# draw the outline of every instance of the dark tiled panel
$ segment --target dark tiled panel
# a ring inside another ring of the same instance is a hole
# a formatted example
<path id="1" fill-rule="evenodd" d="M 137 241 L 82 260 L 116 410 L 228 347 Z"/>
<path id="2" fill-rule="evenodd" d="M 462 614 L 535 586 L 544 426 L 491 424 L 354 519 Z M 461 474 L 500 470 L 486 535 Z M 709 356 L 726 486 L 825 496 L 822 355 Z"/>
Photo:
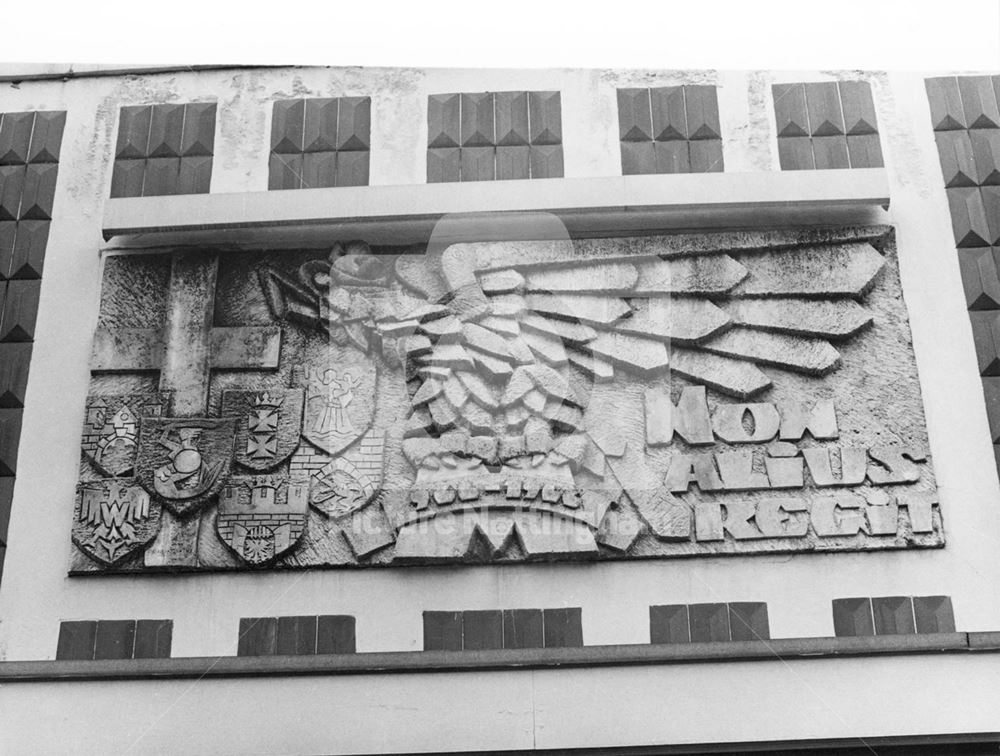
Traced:
<path id="1" fill-rule="evenodd" d="M 23 408 L 28 376 L 30 359 L 33 347 L 32 343 L 0 343 L 0 408 L 11 408 L 18 409 Z"/>
<path id="2" fill-rule="evenodd" d="M 839 169 L 882 167 L 883 161 L 870 85 L 861 81 L 774 84 L 772 88 L 780 165 L 782 170 Z"/>
<path id="3" fill-rule="evenodd" d="M 687 605 L 661 605 L 650 607 L 650 642 L 654 644 L 677 643 L 686 643 L 691 641 L 689 619 L 689 613 Z"/>
<path id="4" fill-rule="evenodd" d="M 577 608 L 552 608 L 544 609 L 471 610 L 462 612 L 436 611 L 424 611 L 424 650 L 479 650 L 509 648 L 578 647 L 583 646 L 581 609 Z"/>
<path id="5" fill-rule="evenodd" d="M 905 596 L 869 597 L 838 599 L 832 602 L 835 635 L 839 637 L 947 632 L 954 632 L 955 624 L 951 601 L 947 596 L 912 597 Z"/>
<path id="6" fill-rule="evenodd" d="M 497 180 L 526 179 L 530 178 L 530 164 L 532 149 L 526 145 L 511 145 L 507 146 L 497 146 L 496 151 L 496 176 Z"/>
<path id="7" fill-rule="evenodd" d="M 494 95 L 495 122 L 495 131 L 496 143 L 497 147 L 524 146 L 529 145 L 528 110 L 528 92 L 501 92 Z"/>
<path id="8" fill-rule="evenodd" d="M 209 193 L 217 107 L 216 103 L 164 103 L 151 105 L 121 107 L 111 187 L 111 198 Z"/>
<path id="9" fill-rule="evenodd" d="M 146 162 L 144 158 L 122 158 L 115 161 L 112 172 L 111 191 L 110 196 L 114 198 L 123 197 L 137 197 L 142 196 Z"/>
<path id="10" fill-rule="evenodd" d="M 870 86 L 867 82 L 859 81 L 840 81 L 838 85 L 846 133 L 850 136 L 855 135 L 877 135 L 877 121 Z"/>
<path id="11" fill-rule="evenodd" d="M 371 100 L 367 97 L 342 97 L 338 98 L 312 98 L 274 102 L 272 116 L 271 151 L 269 166 L 269 189 L 293 189 L 367 185 L 369 180 L 371 111 Z"/>
<path id="12" fill-rule="evenodd" d="M 868 636 L 875 634 L 871 601 L 868 597 L 858 598 L 835 599 L 832 603 L 835 635 L 839 637 Z"/>
<path id="13" fill-rule="evenodd" d="M 637 142 L 652 141 L 653 135 L 650 96 L 650 90 L 643 88 L 622 88 L 617 90 L 618 110 L 620 137 L 621 142 Z"/>
<path id="14" fill-rule="evenodd" d="M 14 478 L 10 477 L 0 477 L 0 546 L 6 546 L 8 537 L 8 532 L 14 483 Z"/>
<path id="15" fill-rule="evenodd" d="M 273 655 L 276 651 L 278 618 L 241 618 L 239 625 L 239 632 L 237 656 L 254 656 Z"/>
<path id="16" fill-rule="evenodd" d="M 316 653 L 317 624 L 317 616 L 289 616 L 277 618 L 276 645 L 276 655 L 310 655 Z"/>
<path id="17" fill-rule="evenodd" d="M 460 147 L 495 147 L 494 114 L 494 98 L 492 93 L 462 93 L 460 100 Z"/>
<path id="18" fill-rule="evenodd" d="M 708 140 L 692 141 L 689 146 L 689 160 L 691 172 L 695 173 L 708 172 L 724 172 L 724 163 L 722 145 L 721 140 Z M 658 143 L 658 148 L 667 143 Z"/>
<path id="19" fill-rule="evenodd" d="M 424 650 L 463 650 L 463 620 L 461 612 L 425 611 L 423 615 L 424 635 Z"/>
<path id="20" fill-rule="evenodd" d="M 317 617 L 317 639 L 316 654 L 347 654 L 356 652 L 356 626 L 355 617 L 346 615 L 326 615 Z"/>
<path id="21" fill-rule="evenodd" d="M 371 97 L 341 97 L 339 101 L 336 149 L 341 152 L 360 152 L 370 150 L 371 112 Z"/>
<path id="22" fill-rule="evenodd" d="M 1000 129 L 1000 112 L 998 108 L 997 97 L 990 76 L 964 76 L 958 78 L 958 89 L 967 128 L 971 130 L 980 129 Z"/>
<path id="23" fill-rule="evenodd" d="M 734 602 L 730 603 L 709 603 L 686 605 L 650 606 L 650 643 L 716 642 L 770 639 L 767 605 L 762 602 Z"/>
<path id="24" fill-rule="evenodd" d="M 730 622 L 728 608 L 725 603 L 689 604 L 689 617 L 692 642 L 718 642 L 731 640 Z"/>
<path id="25" fill-rule="evenodd" d="M 242 656 L 299 655 L 354 653 L 356 649 L 354 616 L 336 615 L 313 616 L 315 615 L 260 618 L 244 618 L 240 620 L 237 655 Z"/>
<path id="26" fill-rule="evenodd" d="M 684 88 L 680 86 L 658 87 L 648 89 L 651 109 L 652 139 L 658 141 L 685 141 L 689 139 L 688 116 L 685 105 Z M 643 90 L 628 90 L 633 93 L 628 99 L 638 99 L 644 106 Z M 639 117 L 644 117 L 644 113 L 639 113 Z"/>
<path id="27" fill-rule="evenodd" d="M 897 596 L 872 598 L 872 603 L 875 631 L 877 635 L 894 634 L 915 634 L 915 629 L 912 600 L 910 597 Z"/>
<path id="28" fill-rule="evenodd" d="M 504 648 L 539 648 L 544 647 L 543 621 L 543 612 L 539 609 L 515 609 L 503 611 L 503 632 Z"/>
<path id="29" fill-rule="evenodd" d="M 39 279 L 42 275 L 50 223 L 46 221 L 23 221 L 16 224 L 7 223 L 0 226 L 11 226 L 10 232 L 14 234 L 14 243 L 10 253 L 9 263 L 5 265 L 6 254 L 0 253 L 0 278 L 4 274 L 11 279 Z M 6 232 L 0 231 L 0 237 L 4 238 L 2 244 L 6 244 Z"/>
<path id="30" fill-rule="evenodd" d="M 564 173 L 561 120 L 561 97 L 559 92 L 486 92 L 429 95 L 428 102 L 427 182 L 431 183 L 563 177 Z"/>
<path id="31" fill-rule="evenodd" d="M 60 623 L 60 630 L 56 660 L 96 660 L 146 658 L 169 658 L 171 654 L 172 620 L 101 620 L 97 621 L 67 621 Z"/>
<path id="32" fill-rule="evenodd" d="M 503 649 L 503 629 L 502 612 L 498 610 L 485 610 L 483 611 L 469 611 L 463 612 L 463 650 Z"/>
<path id="33" fill-rule="evenodd" d="M 617 94 L 622 170 L 623 175 L 716 172 L 724 169 L 717 95 L 715 86 L 686 85 L 667 87 L 618 89 Z"/>
<path id="34" fill-rule="evenodd" d="M 0 477 L 7 476 L 12 476 L 16 474 L 18 451 L 18 444 L 21 430 L 22 414 L 22 409 L 0 409 Z"/>
<path id="35" fill-rule="evenodd" d="M 730 602 L 729 607 L 731 637 L 733 641 L 770 639 L 768 614 L 766 602 Z"/>
<path id="36" fill-rule="evenodd" d="M 997 317 L 1000 313 L 1000 277 L 998 270 L 997 247 L 1000 243 L 1000 84 L 1000 76 L 947 76 L 925 80 L 929 109 L 947 197 L 967 305 L 969 310 L 980 371 L 983 381 L 985 402 L 997 459 L 1000 458 L 1000 410 L 1000 365 L 997 342 Z"/>
<path id="37" fill-rule="evenodd" d="M 133 658 L 136 624 L 134 620 L 102 620 L 97 622 L 96 642 L 94 654 L 94 659 L 128 659 Z"/>
<path id="38" fill-rule="evenodd" d="M 134 658 L 169 658 L 171 654 L 172 636 L 172 620 L 137 620 L 136 625 L 134 651 Z"/>
<path id="39" fill-rule="evenodd" d="M 451 148 L 460 146 L 461 110 L 461 94 L 443 94 L 428 96 L 428 148 Z"/>
<path id="40" fill-rule="evenodd" d="M 992 377 L 1000 376 L 1000 310 L 970 311 L 975 346 L 981 375 Z"/>
<path id="41" fill-rule="evenodd" d="M 30 145 L 35 117 L 35 112 L 18 112 L 0 114 L 0 165 L 24 164 L 28 162 Z"/>
<path id="42" fill-rule="evenodd" d="M 0 544 L 6 545 L 6 532 L 10 514 L 13 480 L 9 479 L 15 472 L 20 429 L 31 355 L 49 227 L 53 213 L 60 151 L 66 116 L 64 111 L 0 113 Z M 5 547 L 0 554 L 1 567 Z"/>
<path id="43" fill-rule="evenodd" d="M 272 109 L 271 138 L 271 152 L 282 154 L 295 154 L 304 152 L 304 124 L 306 99 L 274 102 Z M 317 112 L 321 113 L 323 108 L 314 109 L 315 122 L 312 127 L 319 137 L 332 131 L 327 119 L 321 119 L 315 116 Z M 335 129 L 336 108 L 334 107 L 333 125 Z"/>
<path id="44" fill-rule="evenodd" d="M 951 599 L 947 596 L 931 596 L 927 597 L 913 597 L 913 603 L 916 632 L 920 634 L 926 633 L 955 632 L 955 623 Z"/>
<path id="45" fill-rule="evenodd" d="M 544 643 L 545 647 L 583 647 L 581 608 L 554 608 L 556 609 L 543 609 Z"/>
<path id="46" fill-rule="evenodd" d="M 296 154 L 277 152 L 272 152 L 269 159 L 269 190 L 296 189 L 301 187 L 304 154 Z"/>
<path id="47" fill-rule="evenodd" d="M 150 128 L 152 117 L 152 105 L 126 106 L 120 109 L 118 133 L 115 156 L 116 160 L 123 159 L 137 159 L 146 157 L 150 134 Z"/>
<path id="48" fill-rule="evenodd" d="M 190 103 L 185 106 L 181 145 L 181 156 L 185 158 L 192 157 L 211 157 L 214 153 L 214 142 L 216 115 L 217 108 L 216 103 Z"/>
<path id="49" fill-rule="evenodd" d="M 41 286 L 41 280 L 8 280 L 5 285 L 0 284 L 4 288 L 2 317 L 0 315 L 0 342 L 28 342 L 33 340 Z"/>
<path id="50" fill-rule="evenodd" d="M 97 628 L 97 621 L 61 621 L 56 656 L 56 660 L 92 660 L 94 657 Z"/>
<path id="51" fill-rule="evenodd" d="M 805 94 L 805 85 L 800 83 L 773 84 L 772 91 L 776 121 L 777 132 L 779 139 L 787 137 L 808 137 L 810 133 Z"/>

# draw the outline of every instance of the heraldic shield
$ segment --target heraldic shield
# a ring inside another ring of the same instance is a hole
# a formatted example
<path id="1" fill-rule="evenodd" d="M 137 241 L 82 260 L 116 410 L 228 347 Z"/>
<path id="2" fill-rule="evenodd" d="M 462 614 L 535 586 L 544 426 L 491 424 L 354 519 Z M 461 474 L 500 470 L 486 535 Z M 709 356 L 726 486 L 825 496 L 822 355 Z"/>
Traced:
<path id="1" fill-rule="evenodd" d="M 304 370 L 306 397 L 302 434 L 310 443 L 334 457 L 362 437 L 371 425 L 375 409 L 376 367 L 372 359 L 359 351 L 349 347 L 341 349 L 324 344 L 319 359 L 308 360 Z"/>
<path id="2" fill-rule="evenodd" d="M 237 477 L 231 478 L 220 493 L 216 529 L 222 541 L 242 560 L 253 565 L 262 565 L 271 562 L 290 550 L 297 544 L 305 530 L 308 510 L 308 483 L 304 481 L 295 482 L 279 481 L 269 477 L 254 478 Z"/>
<path id="3" fill-rule="evenodd" d="M 148 545 L 159 532 L 162 511 L 159 503 L 155 501 L 131 477 L 81 483 L 77 489 L 77 498 L 72 531 L 72 541 L 90 557 L 110 567 Z"/>
<path id="4" fill-rule="evenodd" d="M 139 447 L 135 466 L 139 483 L 175 515 L 184 516 L 199 509 L 220 489 L 228 474 L 233 459 L 236 421 L 232 419 L 194 418 L 149 418 L 141 425 Z"/>
<path id="5" fill-rule="evenodd" d="M 265 471 L 272 470 L 286 460 L 298 448 L 302 422 L 304 392 L 301 388 L 284 390 L 250 391 L 224 391 L 222 399 L 222 416 L 236 421 L 235 459 L 241 465 L 255 471 Z"/>
<path id="6" fill-rule="evenodd" d="M 92 396 L 88 398 L 83 432 L 81 438 L 81 450 L 100 472 L 111 477 L 125 476 L 132 472 L 138 447 L 139 427 L 146 418 L 159 417 L 165 412 L 169 398 L 168 392 L 139 394 Z"/>

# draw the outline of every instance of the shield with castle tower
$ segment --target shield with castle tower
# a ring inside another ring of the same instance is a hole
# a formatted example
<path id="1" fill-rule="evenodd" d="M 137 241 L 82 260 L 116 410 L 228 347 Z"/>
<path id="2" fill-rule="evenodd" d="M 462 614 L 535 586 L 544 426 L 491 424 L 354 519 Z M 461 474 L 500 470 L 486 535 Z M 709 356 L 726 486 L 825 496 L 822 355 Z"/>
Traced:
<path id="1" fill-rule="evenodd" d="M 133 468 L 138 447 L 139 426 L 144 417 L 159 417 L 166 412 L 169 395 L 165 393 L 147 393 L 123 395 L 97 395 L 89 397 L 81 440 L 81 449 L 84 455 L 102 475 L 120 477 L 129 474 Z"/>
<path id="2" fill-rule="evenodd" d="M 216 527 L 219 537 L 235 555 L 248 564 L 259 565 L 270 563 L 293 548 L 304 533 L 308 512 L 309 482 L 281 480 L 271 476 L 257 477 L 231 477 L 220 493 Z"/>

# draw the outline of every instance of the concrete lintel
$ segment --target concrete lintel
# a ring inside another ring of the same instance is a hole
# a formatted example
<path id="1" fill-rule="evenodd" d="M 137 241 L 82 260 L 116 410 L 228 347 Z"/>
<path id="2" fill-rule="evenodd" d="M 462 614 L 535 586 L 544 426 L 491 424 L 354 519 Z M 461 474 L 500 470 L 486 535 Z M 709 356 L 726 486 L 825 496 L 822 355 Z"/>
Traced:
<path id="1" fill-rule="evenodd" d="M 169 244 L 232 244 L 240 246 L 264 233 L 275 239 L 323 234 L 324 238 L 362 238 L 377 243 L 425 241 L 439 219 L 449 214 L 549 212 L 559 216 L 572 235 L 603 235 L 655 230 L 729 228 L 737 226 L 809 226 L 882 223 L 890 199 L 885 169 L 779 172 L 683 174 L 310 189 L 262 192 L 110 199 L 106 205 L 102 232 L 106 240 L 116 239 L 112 247 L 139 247 Z"/>
<path id="2" fill-rule="evenodd" d="M 789 660 L 860 656 L 967 652 L 971 649 L 967 632 L 914 635 L 808 638 L 654 645 L 587 646 L 580 648 L 518 649 L 470 651 L 383 652 L 340 655 L 278 656 L 76 661 L 22 661 L 0 662 L 0 684 L 16 682 L 61 681 L 107 679 L 162 679 L 220 677 L 326 675 L 473 671 L 730 662 L 742 661 L 785 662 Z M 988 647 L 984 642 L 977 650 L 1000 651 L 1000 642 Z"/>

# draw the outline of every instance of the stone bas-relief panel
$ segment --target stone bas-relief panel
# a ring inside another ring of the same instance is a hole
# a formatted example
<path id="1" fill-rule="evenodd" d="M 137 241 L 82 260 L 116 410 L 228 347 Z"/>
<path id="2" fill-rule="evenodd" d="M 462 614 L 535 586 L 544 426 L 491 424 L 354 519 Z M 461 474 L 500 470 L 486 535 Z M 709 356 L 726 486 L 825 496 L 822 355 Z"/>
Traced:
<path id="1" fill-rule="evenodd" d="M 211 249 L 108 258 L 81 447 L 81 470 L 73 518 L 73 574 L 646 558 L 707 555 L 941 547 L 944 537 L 891 230 L 876 228 L 457 244 L 444 249 L 371 247 L 360 241 L 320 249 L 226 252 Z"/>

